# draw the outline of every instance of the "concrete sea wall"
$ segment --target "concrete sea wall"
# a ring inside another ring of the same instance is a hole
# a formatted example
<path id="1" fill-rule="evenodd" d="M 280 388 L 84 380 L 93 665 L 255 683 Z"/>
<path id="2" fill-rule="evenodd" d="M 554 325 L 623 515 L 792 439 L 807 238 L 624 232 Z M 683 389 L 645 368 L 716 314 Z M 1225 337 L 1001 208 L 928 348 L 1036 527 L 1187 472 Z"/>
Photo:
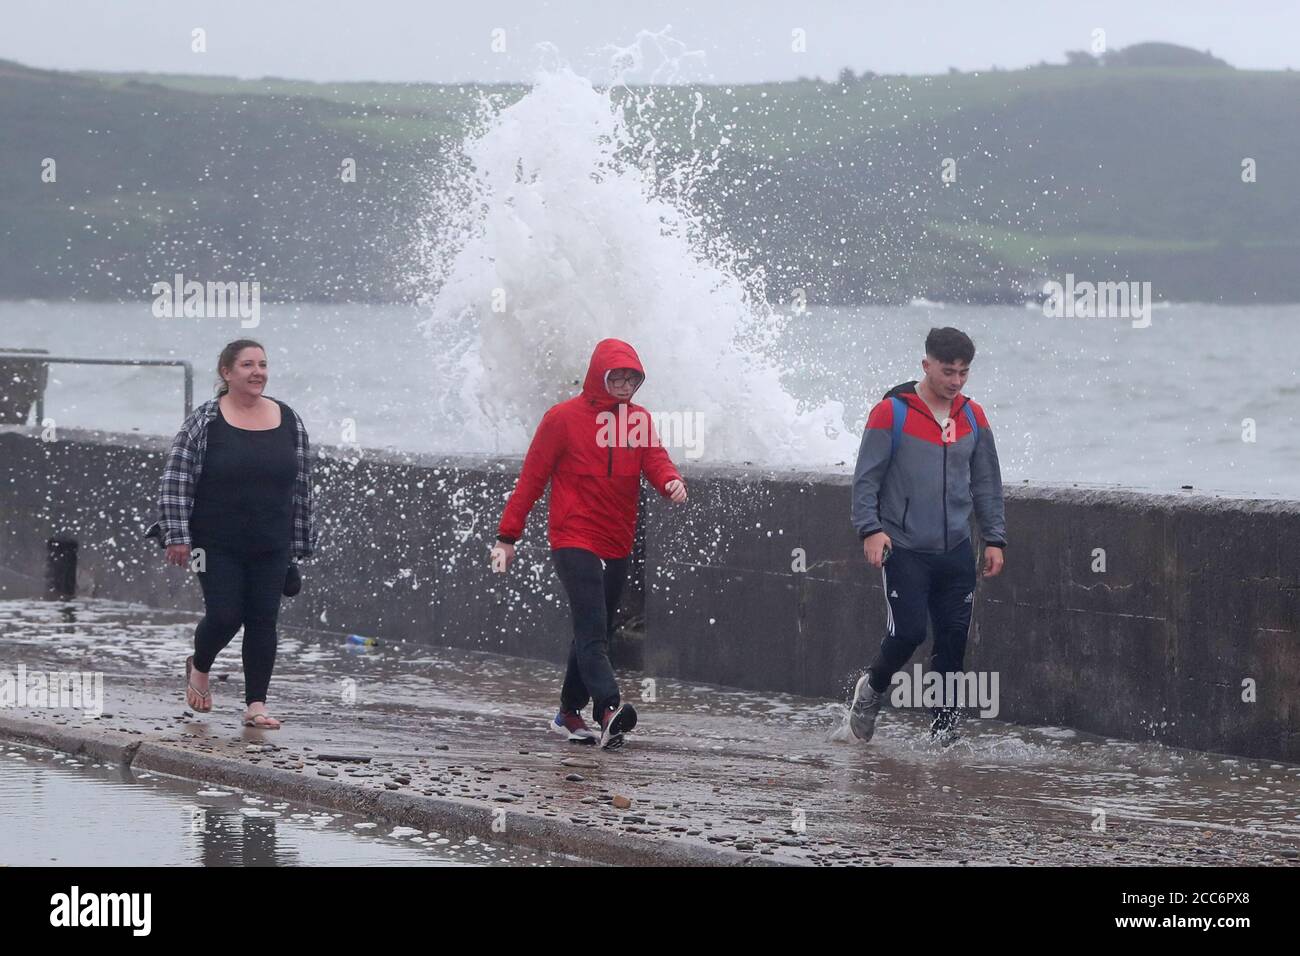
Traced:
<path id="1" fill-rule="evenodd" d="M 1022 486 L 1007 490 L 1009 544 L 1005 574 L 979 583 L 966 667 L 999 674 L 1000 718 L 1233 754 L 1300 761 L 1300 503 Z M 646 675 L 821 697 L 844 698 L 883 637 L 884 609 L 879 574 L 866 567 L 848 519 L 848 476 L 687 465 L 691 501 L 680 507 L 646 495 L 637 561 L 621 615 L 630 625 L 615 646 L 617 662 L 641 666 Z M 320 554 L 304 567 L 305 591 L 282 605 L 282 622 L 314 628 L 562 661 L 569 645 L 567 607 L 545 552 L 545 500 L 532 516 L 516 570 L 506 578 L 490 573 L 485 555 L 520 463 L 515 459 L 427 456 L 323 447 L 316 466 Z M 66 431 L 50 442 L 25 427 L 0 426 L 0 598 L 45 595 L 51 540 L 76 541 L 78 595 L 201 611 L 200 590 L 187 572 L 164 566 L 156 546 L 145 539 L 167 442 L 161 438 Z"/>

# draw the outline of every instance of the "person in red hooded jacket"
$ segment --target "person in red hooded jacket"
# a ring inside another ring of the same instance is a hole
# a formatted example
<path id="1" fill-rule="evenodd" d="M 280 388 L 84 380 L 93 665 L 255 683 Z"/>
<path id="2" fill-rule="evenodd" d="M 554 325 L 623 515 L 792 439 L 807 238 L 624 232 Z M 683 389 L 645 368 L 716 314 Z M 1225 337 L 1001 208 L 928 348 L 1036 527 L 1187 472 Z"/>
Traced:
<path id="1" fill-rule="evenodd" d="M 507 571 L 530 511 L 550 482 L 549 542 L 555 567 L 571 603 L 574 635 L 561 694 L 561 707 L 550 728 L 573 742 L 596 742 L 608 750 L 620 745 L 637 720 L 634 706 L 621 700 L 608 652 L 612 624 L 629 568 L 637 516 L 640 478 L 643 473 L 660 494 L 679 504 L 687 499 L 685 484 L 654 431 L 649 412 L 629 400 L 646 378 L 633 346 L 616 339 L 604 339 L 593 350 L 581 394 L 547 410 L 527 451 L 522 471 L 501 518 L 492 557 L 494 570 Z M 587 726 L 580 713 L 590 700 L 600 737 Z"/>

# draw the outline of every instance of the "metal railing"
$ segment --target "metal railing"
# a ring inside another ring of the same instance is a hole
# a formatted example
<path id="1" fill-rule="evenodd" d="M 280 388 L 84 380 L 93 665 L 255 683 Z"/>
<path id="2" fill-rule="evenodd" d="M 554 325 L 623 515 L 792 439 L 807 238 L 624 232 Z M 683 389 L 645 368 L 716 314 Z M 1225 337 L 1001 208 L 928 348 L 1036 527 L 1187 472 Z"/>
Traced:
<path id="1" fill-rule="evenodd" d="M 0 350 L 0 361 L 7 360 L 19 361 L 36 366 L 51 364 L 96 365 L 151 367 L 181 367 L 184 372 L 184 418 L 188 418 L 193 408 L 193 364 L 186 360 L 88 358 L 50 355 L 34 351 L 27 352 Z M 44 408 L 46 376 L 39 376 L 37 383 L 35 404 L 36 412 L 36 423 L 38 427 L 44 420 Z"/>

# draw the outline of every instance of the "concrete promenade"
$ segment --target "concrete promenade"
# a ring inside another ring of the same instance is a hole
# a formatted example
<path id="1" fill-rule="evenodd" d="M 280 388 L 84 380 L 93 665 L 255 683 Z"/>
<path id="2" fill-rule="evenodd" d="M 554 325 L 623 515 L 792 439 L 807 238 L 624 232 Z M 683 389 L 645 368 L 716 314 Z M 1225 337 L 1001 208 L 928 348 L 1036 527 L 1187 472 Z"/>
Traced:
<path id="1" fill-rule="evenodd" d="M 544 729 L 558 694 L 559 671 L 547 662 L 397 642 L 353 652 L 336 633 L 285 628 L 269 703 L 285 725 L 279 732 L 243 729 L 238 640 L 217 659 L 214 712 L 199 716 L 185 710 L 182 667 L 196 615 L 110 602 L 0 601 L 0 672 L 96 671 L 103 675 L 104 714 L 91 720 L 76 711 L 38 708 L 0 710 L 0 740 L 22 741 L 229 787 L 239 787 L 392 822 L 613 864 L 1197 864 L 1295 865 L 1300 852 L 1300 766 L 1123 742 L 1055 727 L 1014 726 L 995 720 L 972 720 L 963 739 L 945 750 L 929 743 L 921 714 L 888 711 L 870 748 L 842 739 L 842 706 L 837 701 L 680 682 L 622 670 L 623 687 L 643 716 L 626 749 L 609 753 L 569 744 Z"/>

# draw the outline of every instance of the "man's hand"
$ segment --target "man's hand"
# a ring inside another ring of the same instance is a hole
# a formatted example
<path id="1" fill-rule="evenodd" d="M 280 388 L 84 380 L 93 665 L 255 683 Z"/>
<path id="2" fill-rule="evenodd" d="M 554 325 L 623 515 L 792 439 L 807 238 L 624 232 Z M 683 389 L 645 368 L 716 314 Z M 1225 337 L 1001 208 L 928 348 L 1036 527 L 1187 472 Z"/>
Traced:
<path id="1" fill-rule="evenodd" d="M 687 500 L 687 492 L 683 481 L 679 479 L 674 479 L 667 483 L 665 490 L 668 494 L 672 502 L 681 504 Z"/>
<path id="2" fill-rule="evenodd" d="M 892 541 L 884 531 L 879 531 L 863 539 L 864 554 L 868 563 L 873 567 L 879 568 L 883 565 L 885 549 L 892 549 Z"/>
<path id="3" fill-rule="evenodd" d="M 983 577 L 990 577 L 996 576 L 1002 571 L 1004 564 L 1004 552 L 1002 547 L 986 545 L 984 551 L 984 558 Z"/>
<path id="4" fill-rule="evenodd" d="M 191 553 L 191 546 L 187 544 L 174 544 L 167 547 L 165 555 L 165 559 L 167 563 L 181 567 L 185 567 L 189 564 Z"/>
<path id="5" fill-rule="evenodd" d="M 514 544 L 509 543 L 498 540 L 492 548 L 490 554 L 492 569 L 493 573 L 506 573 L 516 556 L 516 549 Z"/>

